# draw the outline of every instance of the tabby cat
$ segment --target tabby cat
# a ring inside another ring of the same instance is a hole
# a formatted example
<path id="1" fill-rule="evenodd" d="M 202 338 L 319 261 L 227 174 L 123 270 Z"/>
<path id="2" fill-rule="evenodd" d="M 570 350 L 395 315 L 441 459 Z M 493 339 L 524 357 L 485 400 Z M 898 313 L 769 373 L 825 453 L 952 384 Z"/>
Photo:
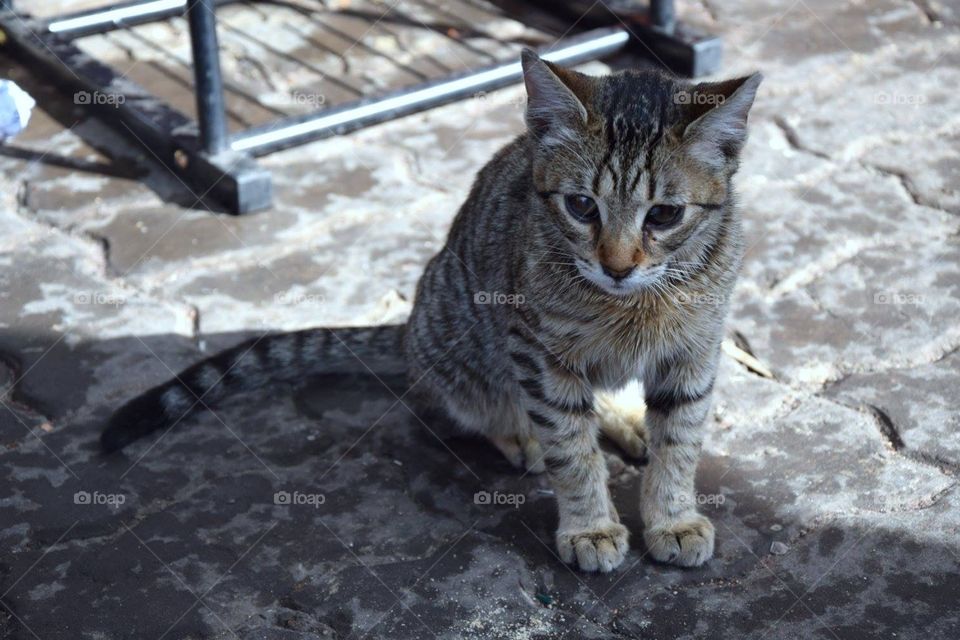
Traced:
<path id="1" fill-rule="evenodd" d="M 515 465 L 548 474 L 558 500 L 560 521 L 555 540 L 561 558 L 583 570 L 609 572 L 624 562 L 629 537 L 612 502 L 598 437 L 602 433 L 632 456 L 648 458 L 640 505 L 646 548 L 655 559 L 684 566 L 699 566 L 714 553 L 714 527 L 695 507 L 694 478 L 716 373 L 728 296 L 735 282 L 742 253 L 741 227 L 731 183 L 745 139 L 748 113 L 761 79 L 759 74 L 718 83 L 692 84 L 652 71 L 625 71 L 597 78 L 551 64 L 527 49 L 521 57 L 527 93 L 526 132 L 504 148 L 483 168 L 452 225 L 444 248 L 432 258 L 419 282 L 412 314 L 405 325 L 347 329 L 316 329 L 268 336 L 219 353 L 127 403 L 113 417 L 101 440 L 110 452 L 149 432 L 172 427 L 192 411 L 235 391 L 318 373 L 339 371 L 360 361 L 378 371 L 405 369 L 419 398 L 442 408 L 461 429 L 486 436 Z M 646 414 L 619 408 L 610 394 L 635 379 L 643 382 Z"/>

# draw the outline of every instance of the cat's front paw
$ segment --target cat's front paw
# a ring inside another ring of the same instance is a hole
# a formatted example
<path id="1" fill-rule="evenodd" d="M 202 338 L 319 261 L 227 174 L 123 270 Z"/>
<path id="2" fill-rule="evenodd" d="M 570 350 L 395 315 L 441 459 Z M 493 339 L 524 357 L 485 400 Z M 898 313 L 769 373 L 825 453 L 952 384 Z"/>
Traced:
<path id="1" fill-rule="evenodd" d="M 562 529 L 557 534 L 557 547 L 561 558 L 565 563 L 577 565 L 580 570 L 590 572 L 599 571 L 605 573 L 612 571 L 622 563 L 629 548 L 628 540 L 629 534 L 624 526 L 611 520 L 601 525 L 585 530 L 572 530 Z"/>
<path id="2" fill-rule="evenodd" d="M 708 518 L 698 513 L 692 513 L 664 526 L 649 526 L 644 532 L 644 540 L 648 550 L 653 558 L 659 561 L 686 567 L 694 567 L 702 564 L 713 556 L 715 534 L 714 527 Z"/>

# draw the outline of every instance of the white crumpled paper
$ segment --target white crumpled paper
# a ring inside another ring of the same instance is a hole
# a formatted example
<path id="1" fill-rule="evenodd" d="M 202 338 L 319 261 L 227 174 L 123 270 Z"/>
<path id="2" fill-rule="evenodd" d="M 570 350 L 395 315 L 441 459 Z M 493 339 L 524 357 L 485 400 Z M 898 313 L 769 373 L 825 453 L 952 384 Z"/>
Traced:
<path id="1" fill-rule="evenodd" d="M 32 109 L 35 105 L 34 99 L 11 80 L 0 80 L 0 142 L 5 141 L 22 131 L 27 125 Z"/>

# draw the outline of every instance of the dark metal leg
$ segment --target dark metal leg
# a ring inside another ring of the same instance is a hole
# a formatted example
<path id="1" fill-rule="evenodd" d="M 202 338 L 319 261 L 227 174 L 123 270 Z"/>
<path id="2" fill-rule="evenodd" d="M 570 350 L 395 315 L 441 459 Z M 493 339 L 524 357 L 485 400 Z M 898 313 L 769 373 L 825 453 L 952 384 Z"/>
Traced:
<path id="1" fill-rule="evenodd" d="M 195 92 L 202 149 L 212 156 L 227 148 L 227 130 L 222 79 L 219 61 L 219 51 L 213 0 L 188 0 L 188 12 L 195 81 Z"/>
<path id="2" fill-rule="evenodd" d="M 634 51 L 655 63 L 679 75 L 693 77 L 711 74 L 719 70 L 721 57 L 721 40 L 716 36 L 706 33 L 676 19 L 673 0 L 650 0 L 646 11 L 635 7 L 639 3 L 631 2 L 606 3 L 587 0 L 569 0 L 563 3 L 552 0 L 536 0 L 536 4 L 551 12 L 565 17 L 579 27 L 597 26 L 610 23 L 612 12 L 620 22 L 627 25 Z"/>
<path id="3" fill-rule="evenodd" d="M 650 8 L 647 16 L 634 16 L 633 19 L 637 26 L 634 32 L 637 37 L 637 51 L 646 55 L 678 74 L 693 77 L 711 74 L 719 70 L 722 51 L 721 40 L 717 37 L 698 30 L 676 20 L 673 0 L 650 0 Z"/>
<path id="4" fill-rule="evenodd" d="M 666 33 L 673 33 L 675 25 L 675 16 L 673 0 L 650 0 L 650 13 L 652 25 Z"/>

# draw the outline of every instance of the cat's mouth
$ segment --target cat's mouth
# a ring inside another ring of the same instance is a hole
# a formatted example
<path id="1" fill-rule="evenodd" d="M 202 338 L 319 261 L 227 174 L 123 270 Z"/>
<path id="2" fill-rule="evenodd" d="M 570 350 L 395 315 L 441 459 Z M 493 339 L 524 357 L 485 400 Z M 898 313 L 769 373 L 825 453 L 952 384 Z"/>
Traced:
<path id="1" fill-rule="evenodd" d="M 645 288 L 653 286 L 666 272 L 666 265 L 660 264 L 650 267 L 637 267 L 628 276 L 621 278 L 615 278 L 605 273 L 599 264 L 578 258 L 576 262 L 577 269 L 586 280 L 610 295 L 621 297 L 630 295 Z"/>

